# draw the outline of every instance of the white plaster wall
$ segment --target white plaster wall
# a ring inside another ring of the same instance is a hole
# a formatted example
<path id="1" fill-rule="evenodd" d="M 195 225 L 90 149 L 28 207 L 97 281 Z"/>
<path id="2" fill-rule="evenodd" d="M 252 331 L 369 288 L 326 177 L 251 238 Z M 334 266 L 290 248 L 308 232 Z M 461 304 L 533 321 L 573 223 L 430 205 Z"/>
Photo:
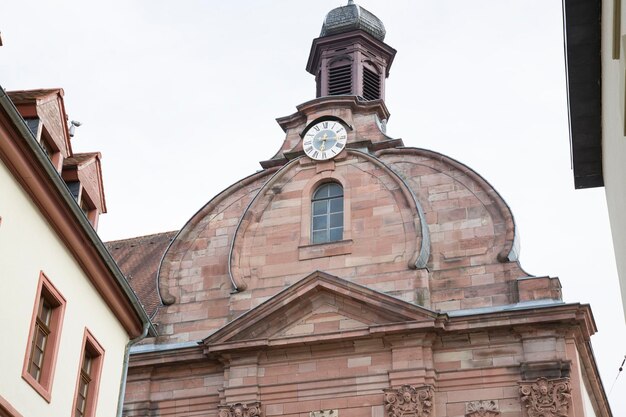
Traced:
<path id="1" fill-rule="evenodd" d="M 78 373 L 84 330 L 86 326 L 105 350 L 97 409 L 97 417 L 115 417 L 121 376 L 124 347 L 128 340 L 127 334 L 91 284 L 77 262 L 45 220 L 41 213 L 1 161 L 0 162 L 0 283 L 0 316 L 3 326 L 0 342 L 0 394 L 23 416 L 70 416 Z M 21 376 L 24 358 L 29 344 L 28 335 L 40 272 L 42 270 L 67 301 L 51 395 L 51 402 L 47 403 Z"/>
<path id="2" fill-rule="evenodd" d="M 603 174 L 614 247 L 625 315 L 626 319 L 626 138 L 624 134 L 624 116 L 625 106 L 624 102 L 626 49 L 626 30 L 626 1 L 622 1 L 621 34 L 622 38 L 620 59 L 615 61 L 612 57 L 613 39 L 613 0 L 603 0 L 602 33 L 602 88 Z"/>
<path id="3" fill-rule="evenodd" d="M 592 404 L 591 398 L 588 391 L 585 383 L 586 379 L 583 376 L 580 366 L 583 363 L 579 355 L 578 357 L 578 362 L 579 366 L 577 366 L 579 381 L 581 381 L 581 391 L 584 413 L 584 417 L 596 417 L 596 414 Z"/>

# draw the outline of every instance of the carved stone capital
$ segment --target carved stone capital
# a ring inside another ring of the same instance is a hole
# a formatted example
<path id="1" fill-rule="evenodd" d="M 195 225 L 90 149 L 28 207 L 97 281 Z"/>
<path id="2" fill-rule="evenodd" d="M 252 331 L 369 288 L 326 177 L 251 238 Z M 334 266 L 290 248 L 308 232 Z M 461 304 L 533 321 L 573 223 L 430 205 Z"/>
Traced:
<path id="1" fill-rule="evenodd" d="M 497 401 L 491 400 L 485 400 L 483 401 L 472 401 L 466 403 L 466 412 L 465 417 L 497 417 L 501 415 L 499 410 Z"/>
<path id="2" fill-rule="evenodd" d="M 570 417 L 569 411 L 571 404 L 571 387 L 569 378 L 549 379 L 542 377 L 532 381 L 524 381 L 520 382 L 520 396 L 523 407 L 526 411 L 528 417 Z"/>
<path id="3" fill-rule="evenodd" d="M 433 413 L 434 399 L 434 390 L 432 386 L 426 385 L 416 388 L 409 385 L 404 385 L 397 389 L 384 389 L 384 403 L 387 417 L 430 417 Z"/>
<path id="4" fill-rule="evenodd" d="M 247 404 L 239 403 L 228 405 L 222 405 L 218 406 L 219 412 L 219 417 L 261 417 L 261 406 L 260 402 L 256 402 Z"/>

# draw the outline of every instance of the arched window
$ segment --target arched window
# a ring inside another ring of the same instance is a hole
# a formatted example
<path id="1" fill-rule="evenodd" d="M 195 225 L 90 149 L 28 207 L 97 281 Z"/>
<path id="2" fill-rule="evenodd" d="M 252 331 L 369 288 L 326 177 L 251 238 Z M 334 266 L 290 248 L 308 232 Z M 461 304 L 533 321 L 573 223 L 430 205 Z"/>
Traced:
<path id="1" fill-rule="evenodd" d="M 341 185 L 332 181 L 319 186 L 313 195 L 312 201 L 311 238 L 311 243 L 321 243 L 339 241 L 343 240 L 343 218 L 344 214 L 343 203 L 343 189 Z"/>

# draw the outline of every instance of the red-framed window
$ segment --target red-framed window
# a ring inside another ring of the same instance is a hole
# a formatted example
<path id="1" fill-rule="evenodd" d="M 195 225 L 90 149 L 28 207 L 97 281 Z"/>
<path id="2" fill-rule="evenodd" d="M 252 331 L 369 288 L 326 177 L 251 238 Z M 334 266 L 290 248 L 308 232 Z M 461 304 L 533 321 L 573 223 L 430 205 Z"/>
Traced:
<path id="1" fill-rule="evenodd" d="M 104 350 L 88 329 L 85 329 L 83 340 L 83 346 L 81 350 L 81 357 L 74 400 L 73 412 L 72 417 L 91 417 L 95 416 L 99 388 L 100 378 L 104 356 Z"/>
<path id="2" fill-rule="evenodd" d="M 22 378 L 32 386 L 46 401 L 50 402 L 52 386 L 66 301 L 42 271 L 39 279 L 33 312 L 22 374 Z"/>

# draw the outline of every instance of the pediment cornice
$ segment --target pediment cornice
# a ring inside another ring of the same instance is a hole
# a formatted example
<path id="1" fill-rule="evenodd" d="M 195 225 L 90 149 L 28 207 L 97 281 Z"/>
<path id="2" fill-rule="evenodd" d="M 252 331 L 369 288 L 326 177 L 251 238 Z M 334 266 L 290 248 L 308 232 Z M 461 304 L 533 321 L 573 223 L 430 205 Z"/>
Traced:
<path id="1" fill-rule="evenodd" d="M 208 353 L 228 350 L 249 349 L 273 346 L 284 346 L 306 343 L 317 343 L 325 341 L 353 339 L 406 331 L 427 331 L 442 327 L 447 316 L 396 298 L 335 276 L 320 271 L 316 271 L 223 327 L 203 341 Z M 335 318 L 350 321 L 351 328 L 341 328 L 322 332 L 289 334 L 290 327 L 304 322 L 309 318 L 319 316 L 320 308 L 331 305 L 332 313 L 325 310 L 322 314 Z"/>

